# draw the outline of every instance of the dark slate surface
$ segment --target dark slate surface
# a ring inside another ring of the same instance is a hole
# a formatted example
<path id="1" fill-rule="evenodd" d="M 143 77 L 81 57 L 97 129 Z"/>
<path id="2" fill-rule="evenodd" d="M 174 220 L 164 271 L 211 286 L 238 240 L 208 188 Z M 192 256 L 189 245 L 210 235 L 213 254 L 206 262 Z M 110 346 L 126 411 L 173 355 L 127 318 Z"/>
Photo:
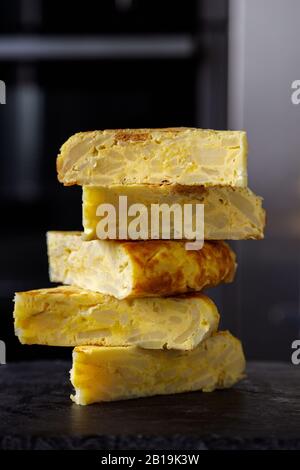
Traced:
<path id="1" fill-rule="evenodd" d="M 170 396 L 163 396 L 81 407 L 74 404 L 68 399 L 72 390 L 68 377 L 69 363 L 55 361 L 49 362 L 31 362 L 0 366 L 0 449 L 104 449 L 108 450 L 143 449 L 191 450 L 206 449 L 300 449 L 300 366 L 275 363 L 253 363 L 248 366 L 248 378 L 231 390 L 218 391 L 213 393 L 192 393 Z"/>

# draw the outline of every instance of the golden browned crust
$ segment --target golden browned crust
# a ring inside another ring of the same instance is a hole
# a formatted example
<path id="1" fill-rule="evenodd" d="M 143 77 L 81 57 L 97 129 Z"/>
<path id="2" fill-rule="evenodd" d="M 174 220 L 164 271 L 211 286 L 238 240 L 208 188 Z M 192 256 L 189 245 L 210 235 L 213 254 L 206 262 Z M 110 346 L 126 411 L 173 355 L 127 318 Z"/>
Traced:
<path id="1" fill-rule="evenodd" d="M 116 131 L 115 138 L 116 143 L 121 142 L 129 142 L 127 141 L 136 142 L 142 142 L 151 139 L 151 135 L 147 132 L 139 132 L 137 131 L 129 132 L 125 130 L 118 130 L 120 131 Z"/>
<path id="2" fill-rule="evenodd" d="M 161 296 L 179 294 L 186 292 L 199 291 L 209 287 L 214 287 L 221 283 L 228 283 L 233 281 L 236 269 L 236 262 L 235 255 L 228 245 L 224 242 L 206 242 L 201 250 L 197 251 L 186 251 L 184 242 L 178 242 L 168 241 L 164 242 L 160 240 L 135 243 L 129 242 L 124 242 L 123 246 L 133 260 L 136 281 L 132 295 L 137 297 L 141 296 L 154 295 Z"/>
<path id="3" fill-rule="evenodd" d="M 77 294 L 79 295 L 86 294 L 90 296 L 98 297 L 99 301 L 105 297 L 104 295 L 99 293 L 79 288 L 81 287 L 66 285 L 58 285 L 60 286 L 32 290 L 28 291 L 22 291 L 16 292 L 16 295 L 31 297 L 41 296 L 42 295 L 47 296 L 51 295 L 52 296 L 61 295 L 67 297 Z"/>
<path id="4" fill-rule="evenodd" d="M 164 128 L 160 129 L 156 128 L 146 129 L 119 129 L 107 131 L 115 133 L 115 139 L 116 143 L 123 142 L 143 142 L 147 141 L 152 140 L 153 136 L 152 135 L 153 132 L 158 132 L 163 135 L 165 134 L 176 135 L 183 132 L 188 129 L 184 127 L 177 128 Z"/>

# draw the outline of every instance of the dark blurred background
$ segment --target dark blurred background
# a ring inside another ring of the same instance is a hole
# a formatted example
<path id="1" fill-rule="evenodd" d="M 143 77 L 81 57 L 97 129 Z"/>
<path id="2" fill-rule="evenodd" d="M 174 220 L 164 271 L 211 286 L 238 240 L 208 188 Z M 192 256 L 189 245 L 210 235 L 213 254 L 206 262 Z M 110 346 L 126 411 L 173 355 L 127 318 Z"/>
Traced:
<path id="1" fill-rule="evenodd" d="M 56 181 L 55 159 L 61 144 L 72 134 L 78 131 L 106 128 L 141 127 L 194 126 L 219 129 L 244 128 L 248 131 L 250 147 L 249 160 L 249 186 L 264 197 L 268 215 L 267 238 L 263 241 L 233 242 L 238 255 L 239 269 L 235 284 L 211 290 L 222 314 L 222 326 L 230 329 L 243 340 L 247 357 L 253 359 L 290 360 L 292 341 L 300 336 L 299 306 L 300 166 L 300 108 L 291 103 L 291 82 L 300 78 L 299 27 L 300 3 L 296 0 L 231 0 L 185 0 L 86 0 L 82 2 L 65 2 L 54 0 L 0 0 L 0 79 L 6 82 L 6 105 L 0 105 L 0 200 L 1 220 L 0 243 L 0 337 L 7 344 L 7 361 L 41 357 L 70 357 L 70 349 L 20 346 L 14 336 L 12 315 L 14 291 L 49 286 L 46 255 L 45 232 L 52 229 L 68 230 L 81 228 L 81 189 L 76 187 L 65 188 Z"/>

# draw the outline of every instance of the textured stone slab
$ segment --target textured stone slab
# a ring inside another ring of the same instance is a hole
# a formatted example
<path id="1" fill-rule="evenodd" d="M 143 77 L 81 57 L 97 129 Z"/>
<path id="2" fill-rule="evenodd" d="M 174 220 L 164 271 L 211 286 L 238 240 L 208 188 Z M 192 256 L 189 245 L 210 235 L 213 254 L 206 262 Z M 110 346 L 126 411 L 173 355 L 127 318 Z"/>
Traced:
<path id="1" fill-rule="evenodd" d="M 210 393 L 192 393 L 170 396 L 163 396 L 81 407 L 74 404 L 68 399 L 72 390 L 69 381 L 68 374 L 71 364 L 67 362 L 48 361 L 46 362 L 30 362 L 0 366 L 0 449 L 130 449 L 177 449 L 182 450 L 195 449 L 300 449 L 300 367 L 276 363 L 253 363 L 248 366 L 248 378 L 232 389 Z"/>

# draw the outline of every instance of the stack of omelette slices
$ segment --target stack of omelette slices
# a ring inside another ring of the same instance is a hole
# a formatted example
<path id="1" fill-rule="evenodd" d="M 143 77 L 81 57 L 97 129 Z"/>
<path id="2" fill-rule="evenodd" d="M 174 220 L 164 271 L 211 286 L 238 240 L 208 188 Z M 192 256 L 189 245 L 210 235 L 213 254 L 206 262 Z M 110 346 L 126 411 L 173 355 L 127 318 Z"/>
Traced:
<path id="1" fill-rule="evenodd" d="M 244 376 L 245 360 L 240 341 L 227 332 L 218 331 L 219 313 L 213 301 L 202 293 L 204 289 L 233 281 L 236 269 L 236 259 L 233 250 L 222 240 L 261 239 L 263 235 L 265 216 L 261 200 L 247 186 L 247 139 L 244 131 L 217 131 L 188 128 L 163 129 L 111 130 L 79 133 L 71 137 L 63 146 L 57 160 L 58 179 L 65 185 L 81 185 L 83 190 L 83 232 L 48 232 L 47 237 L 50 277 L 51 281 L 64 284 L 57 287 L 17 293 L 15 297 L 15 331 L 21 343 L 74 347 L 71 379 L 75 392 L 71 398 L 78 404 L 84 405 L 92 403 L 198 390 L 207 391 L 230 387 Z M 201 250 L 187 250 L 184 240 L 162 239 L 161 232 L 156 239 L 133 240 L 116 227 L 115 240 L 97 238 L 97 226 L 99 219 L 97 208 L 102 204 L 110 204 L 117 207 L 120 196 L 127 196 L 128 205 L 141 203 L 148 208 L 153 204 L 204 204 L 204 244 Z"/>

